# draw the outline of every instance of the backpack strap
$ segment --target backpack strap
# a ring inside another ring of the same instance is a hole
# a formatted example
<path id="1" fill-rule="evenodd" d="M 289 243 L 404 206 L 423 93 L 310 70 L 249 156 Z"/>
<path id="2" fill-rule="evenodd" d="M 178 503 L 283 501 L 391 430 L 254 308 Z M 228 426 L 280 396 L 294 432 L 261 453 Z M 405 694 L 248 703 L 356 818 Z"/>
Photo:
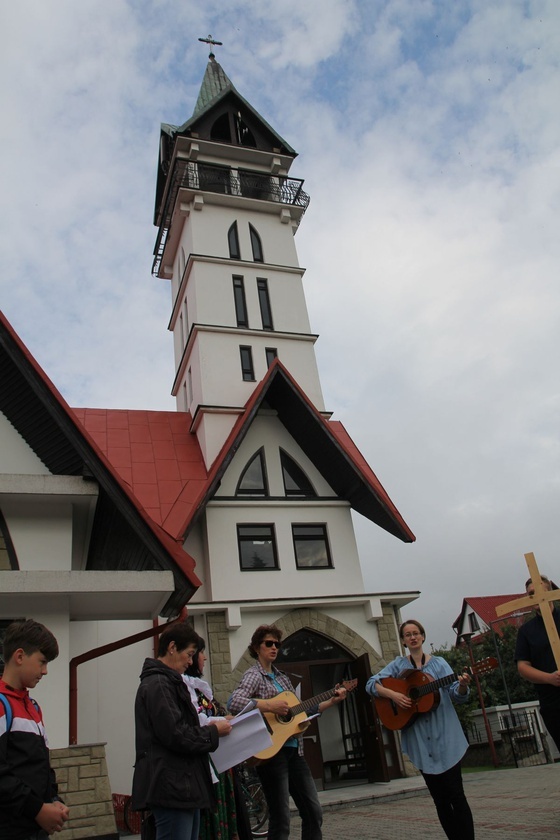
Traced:
<path id="1" fill-rule="evenodd" d="M 0 702 L 4 707 L 5 711 L 6 723 L 6 734 L 11 730 L 13 719 L 13 711 L 9 699 L 2 693 L 0 693 Z M 29 698 L 31 702 L 40 715 L 40 707 L 38 703 L 33 698 Z"/>
<path id="2" fill-rule="evenodd" d="M 0 701 L 3 705 L 5 710 L 6 722 L 6 732 L 9 732 L 11 728 L 13 719 L 13 714 L 11 704 L 7 697 L 4 694 L 0 693 Z"/>

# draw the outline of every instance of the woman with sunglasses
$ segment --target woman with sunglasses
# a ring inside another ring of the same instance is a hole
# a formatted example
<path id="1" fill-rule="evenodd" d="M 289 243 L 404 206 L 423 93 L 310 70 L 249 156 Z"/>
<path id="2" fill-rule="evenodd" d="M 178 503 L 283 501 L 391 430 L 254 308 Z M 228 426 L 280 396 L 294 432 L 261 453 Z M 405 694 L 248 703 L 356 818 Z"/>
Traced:
<path id="1" fill-rule="evenodd" d="M 288 840 L 290 833 L 290 812 L 289 795 L 293 798 L 302 819 L 302 836 L 308 840 L 322 840 L 322 812 L 313 778 L 303 755 L 303 739 L 301 735 L 288 740 L 273 757 L 260 763 L 256 767 L 269 808 L 268 840 Z M 233 693 L 228 703 L 228 709 L 236 715 L 252 701 L 253 706 L 263 711 L 283 715 L 287 714 L 290 708 L 285 698 L 277 696 L 285 691 L 294 692 L 294 688 L 288 676 L 275 666 L 282 637 L 282 631 L 274 625 L 261 625 L 255 630 L 248 649 L 251 657 L 258 661 L 245 672 L 238 687 Z M 309 710 L 310 715 L 320 712 L 345 699 L 346 689 L 340 688 L 332 698 Z"/>
<path id="2" fill-rule="evenodd" d="M 449 840 L 474 840 L 474 828 L 472 814 L 464 793 L 461 772 L 461 760 L 467 749 L 468 744 L 452 703 L 464 703 L 468 700 L 470 676 L 465 673 L 448 686 L 439 689 L 440 702 L 434 710 L 421 714 L 402 731 L 402 748 L 422 774 L 435 804 L 441 825 Z M 391 689 L 383 685 L 383 679 L 389 677 L 402 679 L 404 673 L 412 668 L 420 669 L 434 679 L 439 679 L 454 673 L 445 659 L 425 653 L 423 649 L 426 633 L 421 623 L 415 620 L 409 620 L 401 625 L 399 633 L 403 647 L 409 651 L 408 656 L 399 656 L 367 681 L 366 690 L 370 695 L 387 698 L 402 710 L 411 709 L 412 701 L 406 694 Z"/>

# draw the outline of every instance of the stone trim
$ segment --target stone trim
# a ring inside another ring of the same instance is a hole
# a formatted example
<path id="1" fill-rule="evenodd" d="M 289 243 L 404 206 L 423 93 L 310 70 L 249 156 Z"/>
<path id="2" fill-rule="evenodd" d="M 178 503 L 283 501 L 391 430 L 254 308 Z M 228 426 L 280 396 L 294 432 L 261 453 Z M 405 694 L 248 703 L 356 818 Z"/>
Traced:
<path id="1" fill-rule="evenodd" d="M 70 809 L 70 818 L 64 828 L 64 840 L 118 840 L 119 836 L 116 824 L 106 761 L 105 744 L 76 745 L 50 751 L 51 765 L 56 774 L 60 797 Z"/>
<path id="2" fill-rule="evenodd" d="M 309 629 L 333 639 L 356 658 L 367 652 L 372 671 L 384 667 L 385 659 L 369 643 L 348 626 L 318 610 L 310 608 L 302 608 L 289 611 L 274 623 L 282 630 L 285 637 L 301 629 Z M 207 641 L 212 667 L 212 681 L 215 694 L 222 701 L 227 698 L 239 683 L 243 674 L 255 662 L 246 651 L 234 668 L 230 658 L 229 635 L 226 624 L 224 612 L 210 612 L 206 614 L 208 635 Z M 393 608 L 390 604 L 383 604 L 383 617 L 378 622 L 379 634 L 384 656 L 390 660 L 399 651 Z"/>

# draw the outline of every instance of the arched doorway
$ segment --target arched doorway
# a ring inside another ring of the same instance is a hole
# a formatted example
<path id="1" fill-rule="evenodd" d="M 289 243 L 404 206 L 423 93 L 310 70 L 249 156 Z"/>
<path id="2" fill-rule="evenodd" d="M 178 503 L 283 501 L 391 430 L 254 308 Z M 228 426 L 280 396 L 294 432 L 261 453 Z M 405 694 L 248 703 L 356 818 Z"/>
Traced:
<path id="1" fill-rule="evenodd" d="M 377 781 L 386 781 L 401 775 L 393 733 L 382 732 L 364 688 L 370 670 L 365 656 L 357 658 L 330 637 L 303 627 L 284 639 L 277 660 L 277 666 L 288 674 L 301 699 L 306 700 L 329 691 L 342 681 L 358 678 L 357 689 L 349 694 L 347 700 L 313 721 L 304 734 L 305 755 L 318 789 Z"/>

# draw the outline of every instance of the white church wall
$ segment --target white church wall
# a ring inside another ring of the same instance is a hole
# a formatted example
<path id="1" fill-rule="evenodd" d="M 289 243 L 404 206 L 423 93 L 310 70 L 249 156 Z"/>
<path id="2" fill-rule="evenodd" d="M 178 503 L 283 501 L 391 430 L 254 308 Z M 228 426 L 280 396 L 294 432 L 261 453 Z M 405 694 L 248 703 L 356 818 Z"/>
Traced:
<path id="1" fill-rule="evenodd" d="M 78 696 L 78 743 L 105 742 L 108 768 L 112 792 L 130 794 L 135 751 L 134 740 L 134 702 L 144 658 L 154 656 L 154 641 L 150 638 L 82 664 L 77 668 Z M 91 622 L 72 622 L 71 658 L 99 647 L 123 639 L 152 627 L 152 621 L 125 621 Z"/>
<path id="2" fill-rule="evenodd" d="M 72 570 L 72 506 L 70 502 L 57 500 L 47 496 L 37 501 L 26 499 L 22 500 L 9 496 L 1 500 L 2 511 L 7 524 L 21 571 L 41 570 L 45 571 Z"/>
<path id="3" fill-rule="evenodd" d="M 271 346 L 277 348 L 280 361 L 284 358 L 284 340 L 278 334 L 265 332 L 258 334 L 252 332 L 239 330 L 233 333 L 200 330 L 195 341 L 196 357 L 199 361 L 200 379 L 194 380 L 195 365 L 194 354 L 192 363 L 194 404 L 243 406 L 247 402 L 255 388 L 255 384 L 264 378 L 267 371 L 266 348 Z M 298 342 L 294 341 L 294 345 L 299 342 L 300 348 L 297 352 L 295 346 L 289 348 L 297 362 L 290 371 L 309 398 L 321 411 L 323 402 L 312 345 L 304 341 Z M 255 380 L 243 381 L 242 376 L 240 354 L 240 346 L 251 346 Z"/>
<path id="4" fill-rule="evenodd" d="M 296 504 L 271 502 L 263 503 L 261 499 L 258 504 L 214 501 L 207 506 L 207 517 L 209 541 L 209 555 L 212 559 L 211 578 L 212 596 L 214 600 L 249 599 L 266 597 L 285 598 L 294 597 L 311 597 L 331 595 L 355 594 L 363 591 L 363 584 L 351 519 L 349 506 L 342 502 L 312 503 L 304 508 Z M 232 546 L 237 546 L 237 524 L 274 524 L 279 569 L 253 570 L 244 571 L 240 569 L 239 556 L 232 555 Z M 291 524 L 326 524 L 333 568 L 296 568 Z"/>
<path id="5" fill-rule="evenodd" d="M 183 227 L 179 245 L 175 259 L 177 264 L 182 246 L 186 255 L 193 253 L 209 256 L 229 258 L 229 251 L 227 234 L 233 222 L 237 221 L 241 260 L 253 262 L 253 255 L 249 232 L 249 222 L 253 225 L 261 240 L 265 263 L 288 266 L 298 266 L 298 260 L 291 225 L 280 222 L 280 208 L 274 213 L 261 213 L 258 217 L 253 210 L 248 210 L 238 207 L 221 207 L 214 204 L 203 207 L 201 211 L 191 210 Z"/>
<path id="6" fill-rule="evenodd" d="M 70 657 L 70 625 L 67 614 L 43 612 L 36 610 L 32 614 L 18 615 L 18 618 L 33 619 L 43 624 L 53 633 L 57 640 L 59 648 L 59 656 L 47 665 L 47 675 L 43 677 L 35 688 L 30 692 L 33 699 L 37 701 L 41 707 L 45 721 L 49 747 L 53 749 L 67 747 L 69 742 L 69 670 L 68 665 Z"/>
<path id="7" fill-rule="evenodd" d="M 23 438 L 11 424 L 2 412 L 0 412 L 0 474 L 50 475 L 49 471 Z"/>
<path id="8" fill-rule="evenodd" d="M 334 491 L 300 446 L 296 442 L 273 411 L 261 410 L 256 417 L 231 462 L 217 491 L 216 496 L 234 496 L 240 476 L 250 460 L 260 448 L 264 446 L 269 492 L 271 496 L 285 496 L 285 491 L 282 476 L 280 453 L 280 447 L 297 463 L 307 476 L 318 496 L 329 496 L 336 498 Z"/>

